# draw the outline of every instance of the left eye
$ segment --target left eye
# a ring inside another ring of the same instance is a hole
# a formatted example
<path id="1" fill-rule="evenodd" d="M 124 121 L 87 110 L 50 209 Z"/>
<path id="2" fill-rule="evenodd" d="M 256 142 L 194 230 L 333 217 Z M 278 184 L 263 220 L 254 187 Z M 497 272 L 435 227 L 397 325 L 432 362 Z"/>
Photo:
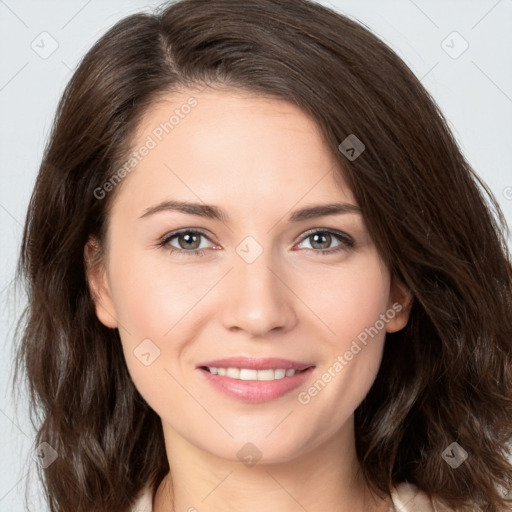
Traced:
<path id="1" fill-rule="evenodd" d="M 307 248 L 309 250 L 315 250 L 315 252 L 329 253 L 336 252 L 344 248 L 349 248 L 353 246 L 353 239 L 344 233 L 339 233 L 326 230 L 318 230 L 305 235 L 302 244 L 305 241 L 310 240 L 310 245 L 317 245 L 317 247 L 312 246 L 311 249 Z M 338 240 L 339 244 L 333 248 L 329 248 L 333 239 Z"/>
<path id="2" fill-rule="evenodd" d="M 190 253 L 202 253 L 205 248 L 200 246 L 200 238 L 202 237 L 208 239 L 205 234 L 199 231 L 187 230 L 188 231 L 183 231 L 166 236 L 159 244 L 161 246 L 170 247 L 172 252 L 178 251 Z M 180 246 L 176 247 L 170 244 L 173 239 L 177 239 Z"/>

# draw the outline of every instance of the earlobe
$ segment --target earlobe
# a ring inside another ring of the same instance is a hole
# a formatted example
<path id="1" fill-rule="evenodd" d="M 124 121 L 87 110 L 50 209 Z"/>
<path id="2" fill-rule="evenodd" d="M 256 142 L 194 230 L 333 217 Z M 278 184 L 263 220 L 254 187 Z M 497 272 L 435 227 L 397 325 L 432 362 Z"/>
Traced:
<path id="1" fill-rule="evenodd" d="M 84 263 L 87 280 L 91 297 L 95 305 L 96 315 L 102 324 L 110 328 L 116 328 L 118 324 L 108 282 L 107 276 L 103 259 L 99 256 L 100 252 L 100 245 L 97 239 L 90 237 L 84 248 Z"/>
<path id="2" fill-rule="evenodd" d="M 413 302 L 413 297 L 412 293 L 405 284 L 400 281 L 397 277 L 393 277 L 390 289 L 390 295 L 388 305 L 388 315 L 389 320 L 386 326 L 386 332 L 396 332 L 404 328 L 408 322 Z"/>

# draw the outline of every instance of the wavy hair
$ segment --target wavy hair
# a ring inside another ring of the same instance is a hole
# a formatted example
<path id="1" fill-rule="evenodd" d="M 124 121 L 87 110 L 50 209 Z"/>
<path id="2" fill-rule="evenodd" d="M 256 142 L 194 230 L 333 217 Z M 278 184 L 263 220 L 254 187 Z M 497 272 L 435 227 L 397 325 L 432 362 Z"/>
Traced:
<path id="1" fill-rule="evenodd" d="M 94 192 L 115 175 L 132 150 L 133 138 L 144 115 L 162 97 L 180 90 L 226 87 L 293 102 L 316 121 L 363 213 L 365 224 L 391 274 L 401 279 L 413 294 L 410 321 L 402 331 L 387 335 L 381 367 L 370 391 L 355 412 L 356 447 L 364 478 L 375 492 L 388 495 L 391 486 L 406 480 L 453 509 L 493 512 L 505 510 L 512 500 L 506 498 L 512 479 L 509 445 L 512 435 L 512 271 L 505 218 L 491 192 L 465 160 L 438 106 L 402 60 L 363 25 L 309 0 L 182 0 L 164 5 L 155 14 L 135 14 L 122 19 L 94 44 L 76 69 L 61 98 L 28 209 L 17 273 L 28 293 L 28 305 L 19 321 L 15 381 L 23 376 L 31 394 L 31 414 L 38 417 L 36 444 L 47 442 L 58 452 L 58 458 L 40 473 L 51 512 L 125 512 L 143 487 L 157 485 L 169 471 L 160 419 L 136 390 L 125 364 L 118 331 L 104 326 L 97 319 L 85 272 L 84 247 L 90 235 L 104 241 L 109 209 L 116 191 L 99 200 Z M 337 147 L 352 133 L 365 144 L 365 152 L 355 160 L 346 158 Z M 455 441 L 468 453 L 467 461 L 454 470 L 441 455 Z"/>

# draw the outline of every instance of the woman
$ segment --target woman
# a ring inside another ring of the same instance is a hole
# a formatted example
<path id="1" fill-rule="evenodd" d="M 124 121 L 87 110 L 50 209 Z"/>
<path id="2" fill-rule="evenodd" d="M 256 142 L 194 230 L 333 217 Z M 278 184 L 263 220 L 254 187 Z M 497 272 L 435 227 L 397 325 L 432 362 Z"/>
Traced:
<path id="1" fill-rule="evenodd" d="M 303 0 L 180 0 L 156 15 L 136 14 L 117 23 L 86 55 L 63 95 L 28 212 L 19 269 L 27 281 L 29 300 L 17 365 L 26 370 L 34 407 L 44 414 L 37 440 L 42 447 L 43 479 L 51 511 L 367 510 L 509 510 L 512 467 L 507 458 L 512 431 L 512 272 L 504 232 L 505 224 L 497 203 L 463 157 L 435 103 L 403 62 L 364 27 L 318 4 Z"/>

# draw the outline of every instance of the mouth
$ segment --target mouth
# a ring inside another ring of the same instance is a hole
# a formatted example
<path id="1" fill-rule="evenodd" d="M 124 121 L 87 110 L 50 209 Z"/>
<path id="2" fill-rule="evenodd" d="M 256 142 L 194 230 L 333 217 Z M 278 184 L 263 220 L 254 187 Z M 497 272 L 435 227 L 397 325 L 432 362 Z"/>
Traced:
<path id="1" fill-rule="evenodd" d="M 302 370 L 290 368 L 286 369 L 282 368 L 257 370 L 258 369 L 228 367 L 202 366 L 201 369 L 208 372 L 213 375 L 217 375 L 237 380 L 248 381 L 272 381 L 281 379 L 291 377 L 307 370 L 308 368 Z"/>
<path id="2" fill-rule="evenodd" d="M 267 402 L 282 397 L 303 384 L 311 375 L 316 366 L 310 363 L 304 363 L 281 359 L 256 359 L 240 357 L 206 362 L 197 367 L 207 384 L 224 395 L 242 402 L 255 403 Z"/>

